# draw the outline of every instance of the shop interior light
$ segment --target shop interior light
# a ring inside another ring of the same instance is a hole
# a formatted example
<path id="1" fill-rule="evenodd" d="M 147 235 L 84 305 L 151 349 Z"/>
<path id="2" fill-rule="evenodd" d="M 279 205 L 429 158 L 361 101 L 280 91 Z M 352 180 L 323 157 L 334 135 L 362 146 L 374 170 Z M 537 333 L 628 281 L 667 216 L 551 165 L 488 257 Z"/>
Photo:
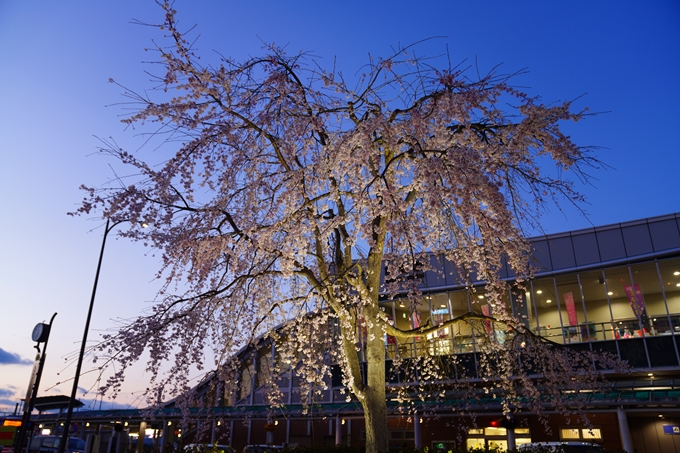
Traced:
<path id="1" fill-rule="evenodd" d="M 676 276 L 680 275 L 680 271 L 676 271 L 672 274 Z"/>
<path id="2" fill-rule="evenodd" d="M 610 290 L 607 294 L 610 296 L 612 296 L 614 293 L 611 291 Z"/>
<path id="3" fill-rule="evenodd" d="M 540 294 L 538 295 L 542 294 L 542 289 L 541 291 L 540 289 L 536 291 L 536 294 Z"/>
<path id="4" fill-rule="evenodd" d="M 549 304 L 553 302 L 552 301 L 551 299 L 547 299 L 546 302 L 547 303 Z"/>

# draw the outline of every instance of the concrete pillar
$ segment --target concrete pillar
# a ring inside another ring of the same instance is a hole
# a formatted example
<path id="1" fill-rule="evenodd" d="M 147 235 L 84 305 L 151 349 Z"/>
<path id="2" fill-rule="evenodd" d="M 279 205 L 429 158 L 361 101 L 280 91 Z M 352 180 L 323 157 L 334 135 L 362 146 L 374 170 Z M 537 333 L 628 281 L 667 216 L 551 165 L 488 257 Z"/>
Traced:
<path id="1" fill-rule="evenodd" d="M 164 420 L 163 425 L 160 443 L 160 453 L 164 453 L 165 447 L 165 445 L 169 443 L 169 429 L 168 422 Z"/>
<path id="2" fill-rule="evenodd" d="M 92 434 L 88 434 L 86 438 L 86 444 L 84 453 L 92 453 L 92 446 L 94 438 L 94 435 Z"/>
<path id="3" fill-rule="evenodd" d="M 101 435 L 97 434 L 98 435 L 95 435 L 92 442 L 91 449 L 89 453 L 99 453 L 100 444 L 101 440 Z"/>
<path id="4" fill-rule="evenodd" d="M 633 453 L 634 449 L 632 440 L 628 424 L 627 417 L 623 409 L 620 406 L 617 410 L 617 414 L 621 439 L 621 445 L 623 450 L 628 453 Z"/>
<path id="5" fill-rule="evenodd" d="M 417 449 L 421 449 L 422 447 L 421 428 L 420 423 L 421 425 L 421 418 L 418 414 L 414 415 L 414 434 L 415 448 Z"/>
<path id="6" fill-rule="evenodd" d="M 352 421 L 351 419 L 347 419 L 346 424 L 347 422 L 347 438 L 346 436 L 347 441 L 346 445 L 349 446 L 351 446 L 351 433 L 352 429 L 351 427 Z"/>
<path id="7" fill-rule="evenodd" d="M 116 443 L 115 453 L 126 453 L 128 449 L 129 437 L 127 432 L 124 431 L 122 432 L 117 433 L 118 437 L 118 439 Z"/>
<path id="8" fill-rule="evenodd" d="M 286 422 L 286 435 L 285 439 L 286 445 L 290 444 L 290 419 L 287 419 Z"/>
<path id="9" fill-rule="evenodd" d="M 341 419 L 339 415 L 336 415 L 335 422 L 336 427 L 335 428 L 335 445 L 341 445 L 342 441 L 342 430 Z"/>
<path id="10" fill-rule="evenodd" d="M 512 451 L 516 450 L 516 444 L 515 429 L 513 428 L 508 428 L 507 431 L 508 450 Z"/>
<path id="11" fill-rule="evenodd" d="M 138 436 L 138 438 L 136 448 L 136 453 L 143 453 L 144 449 L 145 434 L 146 430 L 147 424 L 145 421 L 141 421 L 139 425 Z"/>

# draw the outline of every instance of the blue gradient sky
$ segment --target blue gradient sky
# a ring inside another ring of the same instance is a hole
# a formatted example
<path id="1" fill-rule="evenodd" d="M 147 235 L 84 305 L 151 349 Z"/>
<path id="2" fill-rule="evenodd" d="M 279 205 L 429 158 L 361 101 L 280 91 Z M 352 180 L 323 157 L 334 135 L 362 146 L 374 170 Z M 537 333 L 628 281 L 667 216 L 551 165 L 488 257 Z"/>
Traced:
<path id="1" fill-rule="evenodd" d="M 613 169 L 596 172 L 595 187 L 586 187 L 588 220 L 569 208 L 564 215 L 555 210 L 542 222 L 548 234 L 680 211 L 678 188 L 680 149 L 675 132 L 680 122 L 680 3 L 674 0 L 545 2 L 541 1 L 434 2 L 200 1 L 177 0 L 180 22 L 188 27 L 197 23 L 198 47 L 205 56 L 215 50 L 236 58 L 258 54 L 264 41 L 288 46 L 289 52 L 310 51 L 329 67 L 334 63 L 347 74 L 355 74 L 370 55 L 390 55 L 391 47 L 441 35 L 415 48 L 420 55 L 440 55 L 448 48 L 453 63 L 477 61 L 482 72 L 502 62 L 505 73 L 527 68 L 530 72 L 514 81 L 549 102 L 582 97 L 576 105 L 605 113 L 568 128 L 578 144 L 603 147 L 596 154 Z M 154 29 L 132 24 L 132 19 L 156 23 L 162 18 L 160 9 L 150 0 L 41 2 L 0 0 L 0 255 L 0 410 L 12 408 L 24 394 L 31 366 L 12 362 L 32 361 L 35 353 L 30 337 L 33 326 L 56 313 L 43 382 L 43 394 L 68 394 L 75 367 L 71 360 L 81 338 L 102 233 L 101 220 L 66 217 L 82 197 L 77 188 L 81 184 L 99 185 L 112 175 L 106 159 L 95 155 L 99 137 L 112 137 L 123 146 L 135 148 L 141 141 L 118 121 L 125 112 L 120 88 L 107 82 L 109 78 L 138 91 L 152 86 L 144 71 L 155 69 L 142 63 L 156 58 L 144 50 L 158 34 Z M 107 247 L 90 339 L 117 325 L 114 319 L 135 316 L 148 306 L 159 284 L 153 282 L 156 259 L 140 246 L 112 240 Z M 136 405 L 145 381 L 141 367 L 133 371 L 119 403 Z M 94 372 L 80 379 L 84 390 L 95 384 Z"/>

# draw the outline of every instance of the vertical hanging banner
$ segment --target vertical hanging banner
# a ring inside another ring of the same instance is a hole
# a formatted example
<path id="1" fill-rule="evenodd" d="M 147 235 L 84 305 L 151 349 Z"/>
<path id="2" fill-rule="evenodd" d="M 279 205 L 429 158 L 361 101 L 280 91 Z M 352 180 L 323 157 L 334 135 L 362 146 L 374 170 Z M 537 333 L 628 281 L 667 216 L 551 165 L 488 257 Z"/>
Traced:
<path id="1" fill-rule="evenodd" d="M 393 336 L 385 334 L 385 344 L 388 345 L 396 344 L 396 338 Z M 393 317 L 391 315 L 387 315 L 387 320 L 389 324 L 389 325 L 394 326 L 395 324 Z"/>
<path id="2" fill-rule="evenodd" d="M 640 318 L 640 317 L 645 315 L 645 303 L 643 294 L 640 287 L 638 283 L 635 283 L 634 287 L 631 285 L 625 285 L 624 289 L 632 310 L 636 317 Z"/>
<path id="3" fill-rule="evenodd" d="M 491 317 L 491 306 L 488 304 L 486 304 L 481 306 L 481 310 L 483 315 L 486 316 Z M 484 321 L 485 329 L 486 327 L 487 334 L 491 334 L 492 329 L 491 322 L 489 321 Z"/>
<path id="4" fill-rule="evenodd" d="M 570 326 L 574 326 L 578 325 L 578 320 L 574 301 L 573 292 L 563 293 L 563 297 L 565 304 L 567 312 L 569 324 Z"/>
<path id="5" fill-rule="evenodd" d="M 420 327 L 421 323 L 421 317 L 420 312 L 416 311 L 415 311 L 411 313 L 412 329 L 416 329 Z M 415 341 L 419 341 L 421 337 L 415 337 Z"/>

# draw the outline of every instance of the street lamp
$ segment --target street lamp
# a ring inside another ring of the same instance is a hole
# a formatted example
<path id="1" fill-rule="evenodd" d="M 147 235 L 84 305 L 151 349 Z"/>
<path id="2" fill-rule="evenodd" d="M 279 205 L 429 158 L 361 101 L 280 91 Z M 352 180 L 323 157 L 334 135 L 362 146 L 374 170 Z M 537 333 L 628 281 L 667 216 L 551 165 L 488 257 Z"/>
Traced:
<path id="1" fill-rule="evenodd" d="M 58 447 L 58 453 L 64 453 L 67 447 L 72 414 L 76 396 L 85 350 L 88 333 L 97 287 L 107 237 L 111 230 L 121 223 L 127 220 L 121 220 L 110 225 L 110 220 L 107 218 L 96 272 L 85 326 L 80 351 L 78 358 L 75 375 L 73 382 L 71 395 L 65 420 L 63 424 L 63 432 L 61 441 Z"/>
<path id="2" fill-rule="evenodd" d="M 21 452 L 26 437 L 28 425 L 30 422 L 30 417 L 34 407 L 46 356 L 46 350 L 52 323 L 57 314 L 55 312 L 48 324 L 40 323 L 35 326 L 32 334 L 32 338 L 36 343 L 35 347 L 38 352 L 29 383 L 27 394 L 24 405 L 24 410 L 21 425 L 18 434 L 15 439 L 14 447 L 16 452 Z M 40 343 L 44 343 L 43 349 L 41 354 L 40 347 Z"/>

